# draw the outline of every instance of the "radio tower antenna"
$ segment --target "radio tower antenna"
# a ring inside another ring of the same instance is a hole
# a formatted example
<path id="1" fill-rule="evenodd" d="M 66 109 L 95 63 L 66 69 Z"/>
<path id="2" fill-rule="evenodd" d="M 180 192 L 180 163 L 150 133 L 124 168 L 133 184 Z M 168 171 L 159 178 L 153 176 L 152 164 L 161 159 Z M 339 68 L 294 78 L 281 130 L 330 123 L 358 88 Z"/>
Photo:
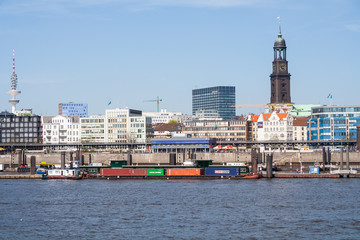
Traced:
<path id="1" fill-rule="evenodd" d="M 12 113 L 15 114 L 16 108 L 16 104 L 19 103 L 20 100 L 16 99 L 16 95 L 20 94 L 22 92 L 15 89 L 17 89 L 17 83 L 18 81 L 17 76 L 15 72 L 15 52 L 13 48 L 13 71 L 11 77 L 11 90 L 7 92 L 12 97 L 9 101 L 9 102 L 12 106 Z"/>

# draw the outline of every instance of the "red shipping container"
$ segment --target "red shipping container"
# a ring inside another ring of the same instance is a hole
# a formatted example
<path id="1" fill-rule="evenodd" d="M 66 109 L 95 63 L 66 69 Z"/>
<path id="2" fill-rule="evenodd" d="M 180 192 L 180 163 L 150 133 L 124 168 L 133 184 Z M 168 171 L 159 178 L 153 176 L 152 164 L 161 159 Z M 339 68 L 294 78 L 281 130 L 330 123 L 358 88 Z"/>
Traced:
<path id="1" fill-rule="evenodd" d="M 102 168 L 100 172 L 100 175 L 103 176 L 146 176 L 147 174 L 147 170 L 145 169 L 131 169 L 125 168 L 127 169 L 121 168 L 116 169 L 106 168 Z"/>
<path id="2" fill-rule="evenodd" d="M 171 169 L 166 169 L 166 175 L 171 176 L 197 176 L 202 175 L 203 169 L 197 168 L 187 168 L 181 169 L 177 168 L 173 168 Z"/>

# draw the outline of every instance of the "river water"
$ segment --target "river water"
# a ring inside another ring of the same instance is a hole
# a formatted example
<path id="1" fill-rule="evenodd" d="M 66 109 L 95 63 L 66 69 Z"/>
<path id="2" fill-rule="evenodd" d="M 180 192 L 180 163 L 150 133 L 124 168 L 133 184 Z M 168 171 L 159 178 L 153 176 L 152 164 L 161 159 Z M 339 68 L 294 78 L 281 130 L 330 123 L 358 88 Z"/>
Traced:
<path id="1" fill-rule="evenodd" d="M 261 179 L 259 180 L 87 180 L 76 181 L 52 180 L 0 180 L 0 239 L 169 239 L 360 239 L 360 179 Z"/>

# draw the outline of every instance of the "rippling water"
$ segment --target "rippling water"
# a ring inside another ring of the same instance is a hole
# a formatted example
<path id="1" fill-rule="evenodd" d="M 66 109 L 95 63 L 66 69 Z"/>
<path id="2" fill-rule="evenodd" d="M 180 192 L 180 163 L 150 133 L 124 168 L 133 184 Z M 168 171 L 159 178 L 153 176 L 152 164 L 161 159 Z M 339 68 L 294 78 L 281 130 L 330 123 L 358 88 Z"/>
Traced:
<path id="1" fill-rule="evenodd" d="M 88 180 L 74 181 L 52 180 L 0 180 L 0 239 L 163 239 L 324 239 L 360 239 L 360 179 L 261 179 L 259 180 L 199 180 L 195 181 L 173 180 Z"/>

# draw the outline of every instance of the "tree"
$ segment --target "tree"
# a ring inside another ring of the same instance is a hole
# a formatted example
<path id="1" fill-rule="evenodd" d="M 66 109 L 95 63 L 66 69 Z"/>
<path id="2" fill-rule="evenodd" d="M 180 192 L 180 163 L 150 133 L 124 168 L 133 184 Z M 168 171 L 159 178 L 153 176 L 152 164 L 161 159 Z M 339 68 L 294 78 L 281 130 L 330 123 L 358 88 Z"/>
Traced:
<path id="1" fill-rule="evenodd" d="M 170 124 L 178 124 L 178 121 L 174 120 L 171 120 L 167 123 Z"/>

